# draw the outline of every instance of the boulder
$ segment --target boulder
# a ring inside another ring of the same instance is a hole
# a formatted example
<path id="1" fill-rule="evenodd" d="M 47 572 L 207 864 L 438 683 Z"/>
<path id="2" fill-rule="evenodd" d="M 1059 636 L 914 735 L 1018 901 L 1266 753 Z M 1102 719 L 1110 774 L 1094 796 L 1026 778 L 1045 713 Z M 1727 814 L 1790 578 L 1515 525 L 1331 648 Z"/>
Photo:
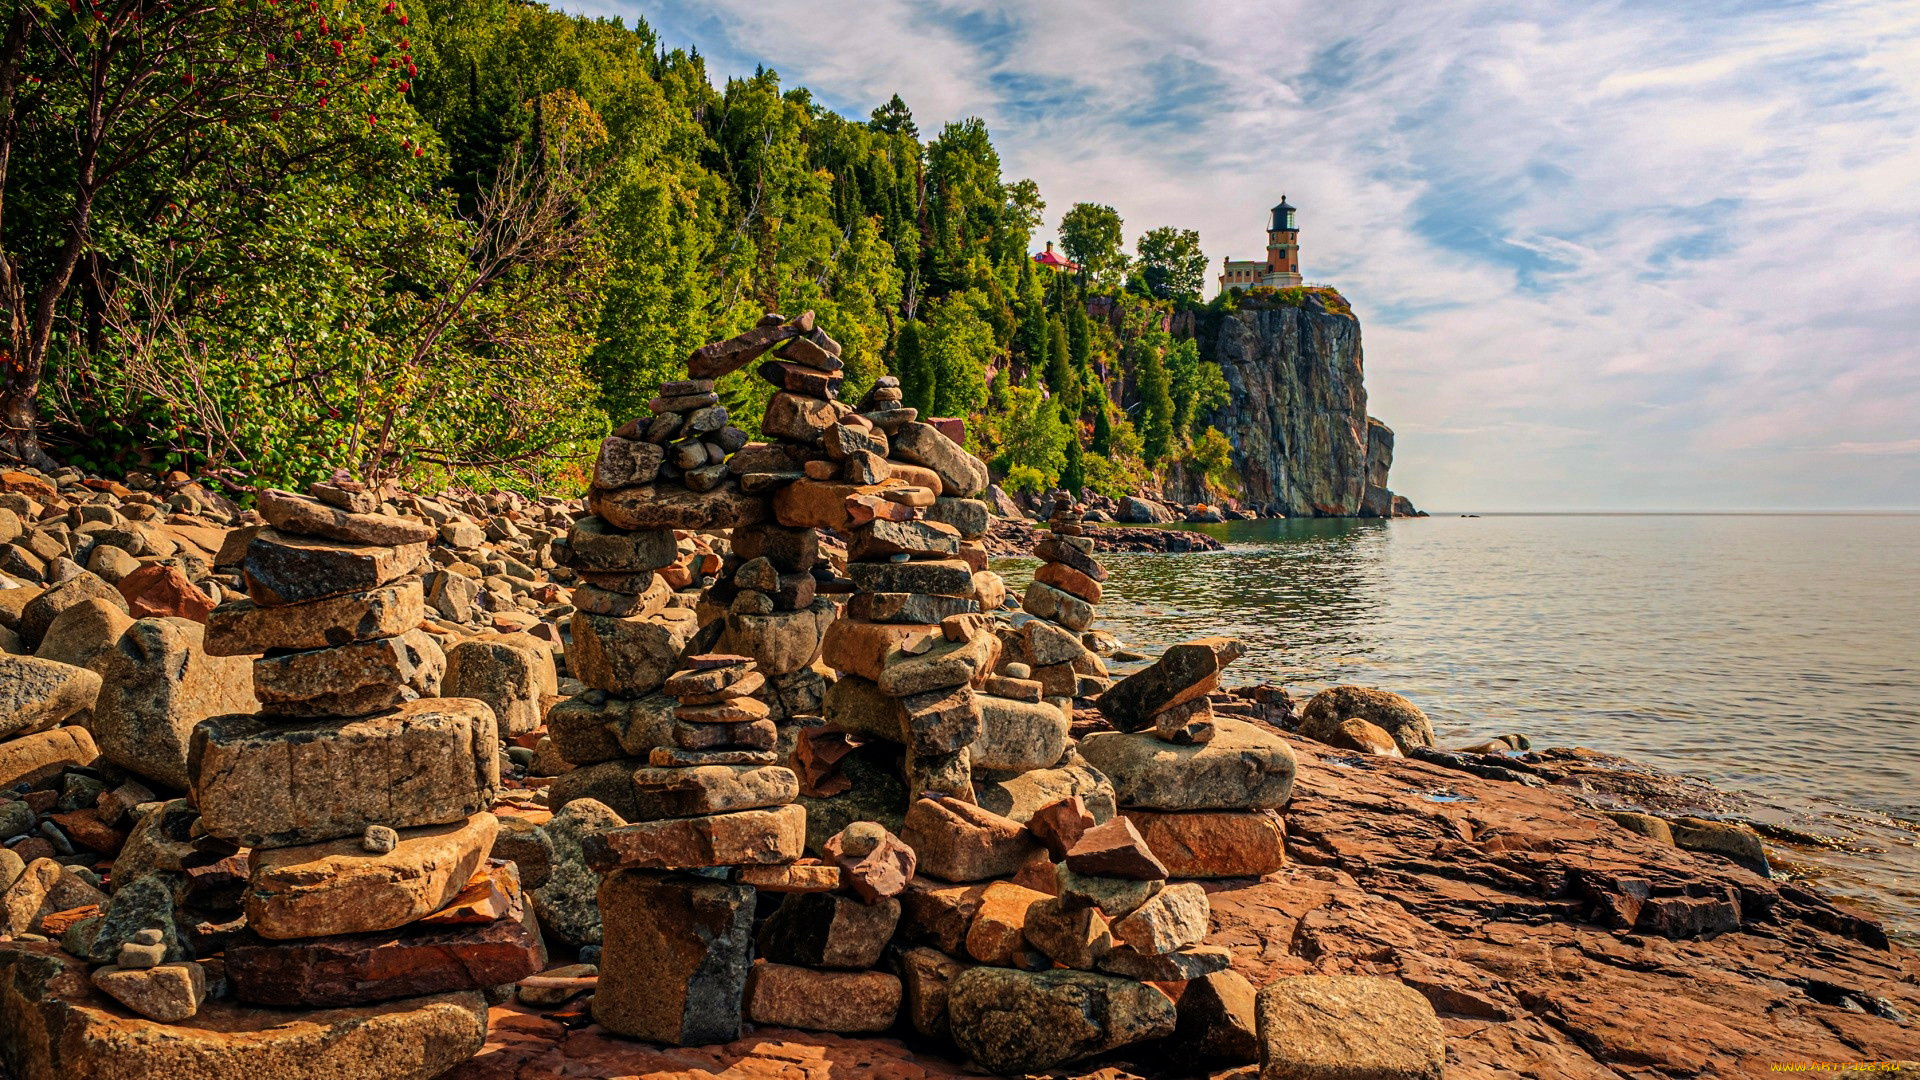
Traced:
<path id="1" fill-rule="evenodd" d="M 683 609 L 672 609 L 653 616 L 623 619 L 577 612 L 571 617 L 572 645 L 567 657 L 570 674 L 593 688 L 624 696 L 640 696 L 657 690 L 679 665 L 683 652 L 697 630 L 696 621 Z"/>
<path id="2" fill-rule="evenodd" d="M 267 605 L 293 603 L 376 589 L 414 571 L 426 558 L 427 545 L 423 542 L 394 547 L 364 545 L 286 533 L 268 527 L 257 533 L 249 544 L 242 567 L 250 596 L 258 603 Z"/>
<path id="3" fill-rule="evenodd" d="M 301 1009 L 357 1005 L 451 991 L 480 991 L 512 983 L 540 971 L 548 961 L 539 928 L 513 885 L 511 910 L 492 921 L 463 923 L 426 921 L 384 932 L 272 942 L 246 931 L 227 942 L 224 952 L 227 977 L 238 1000 L 256 1004 Z"/>
<path id="4" fill-rule="evenodd" d="M 1329 743 L 1337 737 L 1341 722 L 1349 718 L 1358 718 L 1386 730 L 1405 755 L 1417 747 L 1433 747 L 1435 743 L 1431 724 L 1423 712 L 1404 697 L 1379 689 L 1342 684 L 1317 693 L 1302 710 L 1299 731 L 1302 736 Z"/>
<path id="5" fill-rule="evenodd" d="M 803 609 L 760 614 L 733 612 L 726 616 L 726 628 L 720 643 L 727 651 L 753 657 L 758 668 L 767 677 L 774 678 L 802 671 L 820 657 L 829 626 L 835 625 L 837 608 L 829 598 L 819 596 Z"/>
<path id="6" fill-rule="evenodd" d="M 1280 978 L 1258 991 L 1256 1006 L 1262 1080 L 1345 1080 L 1362 1076 L 1378 1080 L 1441 1080 L 1446 1060 L 1445 1036 L 1431 1004 L 1419 993 L 1395 979 L 1367 976 L 1301 976 Z"/>
<path id="7" fill-rule="evenodd" d="M 1230 969 L 1210 973 L 1188 980 L 1177 1001 L 1177 1020 L 1172 1042 L 1179 1052 L 1211 1061 L 1246 1064 L 1258 1061 L 1260 1052 L 1256 1020 L 1256 990 L 1244 975 Z"/>
<path id="8" fill-rule="evenodd" d="M 884 1032 L 892 1026 L 904 995 L 901 979 L 885 972 L 822 970 L 764 961 L 753 964 L 746 991 L 748 1017 L 757 1024 L 848 1034 Z"/>
<path id="9" fill-rule="evenodd" d="M 404 828 L 450 823 L 488 809 L 499 786 L 497 736 L 492 713 L 482 702 L 448 697 L 407 702 L 390 713 L 362 719 L 267 723 L 252 715 L 218 715 L 193 728 L 186 772 L 206 832 L 250 847 L 308 843 L 359 835 L 372 823 Z"/>
<path id="10" fill-rule="evenodd" d="M 891 436 L 892 455 L 908 462 L 932 469 L 942 482 L 940 494 L 958 498 L 972 498 L 985 490 L 989 478 L 986 466 L 934 426 L 920 422 L 910 422 L 899 427 Z"/>
<path id="11" fill-rule="evenodd" d="M 977 966 L 961 973 L 947 984 L 947 1008 L 954 1042 L 983 1069 L 1001 1074 L 1038 1072 L 1126 1045 L 1166 1036 L 1174 1031 L 1177 1015 L 1172 1001 L 1162 991 L 1143 983 L 1090 972 L 1063 969 L 1035 972 Z"/>
<path id="12" fill-rule="evenodd" d="M 0 894 L 0 934 L 13 935 L 39 931 L 41 918 L 52 913 L 93 905 L 106 906 L 110 899 L 71 869 L 50 858 L 38 858 L 27 864 L 21 875 Z"/>
<path id="13" fill-rule="evenodd" d="M 66 726 L 0 741 L 0 789 L 9 788 L 23 782 L 34 783 L 57 775 L 72 766 L 90 766 L 101 756 L 89 732 L 83 727 Z"/>
<path id="14" fill-rule="evenodd" d="M 673 529 L 666 527 L 632 530 L 616 527 L 599 517 L 588 516 L 575 520 L 567 536 L 567 565 L 580 572 L 614 572 L 632 574 L 659 570 L 676 562 L 679 554 Z"/>
<path id="15" fill-rule="evenodd" d="M 581 844 L 588 867 L 602 873 L 617 869 L 691 869 L 721 866 L 791 862 L 805 853 L 806 813 L 802 806 L 790 805 L 771 809 L 754 809 L 702 816 L 638 822 L 592 833 Z"/>
<path id="16" fill-rule="evenodd" d="M 45 730 L 93 707 L 101 689 L 101 676 L 83 667 L 32 657 L 0 654 L 0 738 Z"/>
<path id="17" fill-rule="evenodd" d="M 729 1041 L 739 1036 L 752 942 L 754 889 L 712 880 L 625 869 L 606 876 L 597 894 L 605 925 L 599 980 L 592 1002 L 593 1020 L 610 1031 L 651 1041 L 685 1046 Z"/>
<path id="18" fill-rule="evenodd" d="M 446 672 L 439 691 L 445 696 L 477 699 L 487 703 L 493 710 L 503 738 L 532 732 L 542 724 L 544 699 L 558 695 L 557 678 L 552 646 L 525 633 L 476 637 L 459 642 L 446 652 Z"/>
<path id="19" fill-rule="evenodd" d="M 1128 524 L 1168 524 L 1177 520 L 1176 515 L 1166 505 L 1153 500 L 1132 496 L 1124 496 L 1120 501 L 1119 508 L 1114 516 L 1116 521 Z"/>
<path id="20" fill-rule="evenodd" d="M 980 716 L 979 735 L 967 748 L 971 765 L 977 769 L 1015 773 L 1051 767 L 1060 761 L 1069 743 L 1069 722 L 1060 710 L 1042 702 L 1026 702 L 978 693 L 974 697 Z"/>
<path id="21" fill-rule="evenodd" d="M 1080 753 L 1088 763 L 1111 779 L 1120 807 L 1158 810 L 1279 809 L 1291 794 L 1296 767 L 1294 754 L 1281 737 L 1253 724 L 1223 716 L 1217 719 L 1214 740 L 1200 745 L 1175 745 L 1145 733 L 1097 732 L 1081 740 Z"/>
<path id="22" fill-rule="evenodd" d="M 194 1016 L 206 996 L 207 984 L 204 970 L 200 965 L 189 962 L 175 962 L 144 968 L 121 968 L 110 964 L 92 972 L 91 980 L 96 987 L 139 1015 L 164 1023 L 176 1023 Z"/>
<path id="23" fill-rule="evenodd" d="M 105 664 L 102 687 L 91 724 L 103 758 L 178 791 L 188 786 L 187 760 L 191 733 L 202 720 L 223 713 L 251 712 L 260 707 L 253 690 L 251 663 L 242 657 L 209 657 L 202 647 L 203 627 L 183 620 L 151 618 L 138 620 L 124 632 Z"/>
<path id="24" fill-rule="evenodd" d="M 435 527 L 421 519 L 374 513 L 356 513 L 329 505 L 315 498 L 275 489 L 262 489 L 256 493 L 256 509 L 274 529 L 287 533 L 326 538 L 343 542 L 368 545 L 401 546 L 431 542 L 436 536 Z"/>
<path id="25" fill-rule="evenodd" d="M 1121 680 L 1099 698 L 1095 707 L 1121 731 L 1139 731 L 1153 726 L 1155 715 L 1205 696 L 1218 686 L 1221 670 L 1244 653 L 1244 645 L 1234 638 L 1212 637 L 1176 645 L 1167 649 L 1155 663 Z"/>
<path id="26" fill-rule="evenodd" d="M 38 658 L 85 668 L 102 675 L 119 639 L 135 621 L 122 607 L 104 599 L 97 598 L 64 609 L 53 621 L 32 655 Z"/>
<path id="27" fill-rule="evenodd" d="M 920 871 L 954 883 L 1009 877 L 1041 848 L 1036 838 L 1019 823 L 974 805 L 949 798 L 918 798 L 908 810 L 898 836 L 916 852 Z"/>
<path id="28" fill-rule="evenodd" d="M 486 1000 L 479 991 L 413 998 L 369 1007 L 297 1011 L 262 1010 L 217 999 L 204 1002 L 190 1019 L 169 1023 L 130 1018 L 93 990 L 84 964 L 49 946 L 0 948 L 0 1006 L 10 1023 L 0 1025 L 0 1062 L 21 1077 L 64 1076 L 111 1080 L 142 1080 L 153 1077 L 325 1077 L 331 1080 L 431 1080 L 479 1051 L 486 1036 Z"/>
<path id="29" fill-rule="evenodd" d="M 20 611 L 15 629 L 24 647 L 30 650 L 37 649 L 56 617 L 69 608 L 99 599 L 124 611 L 128 609 L 125 599 L 115 587 L 96 575 L 89 573 L 82 574 L 54 584 L 27 599 Z"/>
<path id="30" fill-rule="evenodd" d="M 547 932 L 573 946 L 601 943 L 602 937 L 602 917 L 596 896 L 601 877 L 587 867 L 582 846 L 591 835 L 626 824 L 623 818 L 610 807 L 596 800 L 583 798 L 566 803 L 542 828 L 549 840 L 551 867 L 547 881 L 529 894 L 540 922 Z"/>
<path id="31" fill-rule="evenodd" d="M 410 630 L 401 635 L 335 647 L 271 655 L 252 661 L 252 685 L 263 712 L 284 717 L 346 717 L 366 714 L 439 693 L 447 661 L 435 636 L 422 630 Z"/>
<path id="32" fill-rule="evenodd" d="M 1271 811 L 1215 811 L 1159 812 L 1129 809 L 1122 812 L 1137 828 L 1148 847 L 1165 866 L 1170 878 L 1258 877 L 1286 867 L 1284 848 L 1285 830 L 1281 816 Z"/>
<path id="33" fill-rule="evenodd" d="M 791 770 L 782 766 L 708 765 L 689 768 L 639 768 L 632 773 L 631 781 L 635 789 L 633 821 L 645 821 L 730 813 L 736 811 L 781 806 L 792 802 L 798 795 L 798 780 Z"/>
<path id="34" fill-rule="evenodd" d="M 696 492 L 677 484 L 643 485 L 615 490 L 592 489 L 588 497 L 588 510 L 618 529 L 633 530 L 672 528 L 692 530 L 726 529 L 755 524 L 768 518 L 767 502 L 761 497 L 744 493 L 729 482 L 706 492 Z"/>

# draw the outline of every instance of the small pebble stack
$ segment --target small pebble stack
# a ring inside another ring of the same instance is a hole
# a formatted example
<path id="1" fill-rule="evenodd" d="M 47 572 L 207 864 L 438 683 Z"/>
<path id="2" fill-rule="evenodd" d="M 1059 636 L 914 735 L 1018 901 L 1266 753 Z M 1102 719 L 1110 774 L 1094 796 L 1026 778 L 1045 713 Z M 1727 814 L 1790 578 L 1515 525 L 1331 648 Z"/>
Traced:
<path id="1" fill-rule="evenodd" d="M 1093 540 L 1086 535 L 1082 517 L 1064 491 L 1056 493 L 1048 523 L 1053 535 L 1035 544 L 1034 555 L 1043 561 L 1023 597 L 1022 607 L 1035 618 L 1021 622 L 1009 637 L 1008 659 L 1027 667 L 1026 677 L 1040 682 L 1048 699 L 1070 711 L 1073 700 L 1096 698 L 1110 686 L 1105 664 L 1082 640 L 1094 620 L 1094 605 L 1100 601 L 1107 570 L 1092 556 Z"/>
<path id="2" fill-rule="evenodd" d="M 693 378 L 663 383 L 648 404 L 650 415 L 629 421 L 614 432 L 616 437 L 652 450 L 630 449 L 632 467 L 644 473 L 648 459 L 653 462 L 653 474 L 635 484 L 659 479 L 682 483 L 693 492 L 711 491 L 727 478 L 726 458 L 747 443 L 746 434 L 730 424 L 727 409 L 720 405 L 713 378 Z"/>

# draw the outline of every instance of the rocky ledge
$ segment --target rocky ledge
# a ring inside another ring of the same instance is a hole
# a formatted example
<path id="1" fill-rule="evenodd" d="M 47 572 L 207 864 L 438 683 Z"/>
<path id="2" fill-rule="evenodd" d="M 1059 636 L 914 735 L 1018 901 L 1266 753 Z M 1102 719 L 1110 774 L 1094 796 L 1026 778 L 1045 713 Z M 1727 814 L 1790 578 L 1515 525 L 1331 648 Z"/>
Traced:
<path id="1" fill-rule="evenodd" d="M 1166 553 L 1216 551 L 1225 549 L 1220 541 L 1204 533 L 1184 529 L 1152 527 L 1128 527 L 1097 525 L 1088 527 L 1086 535 L 1093 540 L 1095 552 Z M 1050 535 L 1024 520 L 996 517 L 990 521 L 985 540 L 989 556 L 998 557 L 1028 556 L 1036 543 Z"/>
<path id="2" fill-rule="evenodd" d="M 1288 867 L 1262 878 L 1207 881 L 1213 923 L 1205 944 L 1230 948 L 1233 968 L 1255 986 L 1297 975 L 1387 975 L 1398 979 L 1431 1002 L 1446 1033 L 1448 1080 L 1481 1077 L 1735 1077 L 1764 1073 L 1775 1062 L 1895 1061 L 1913 1057 L 1920 1009 L 1920 957 L 1887 942 L 1875 925 L 1796 887 L 1776 884 L 1719 856 L 1689 852 L 1637 834 L 1584 804 L 1579 788 L 1530 779 L 1491 779 L 1434 762 L 1348 752 L 1287 735 L 1301 766 L 1286 816 Z M 860 1039 L 762 1026 L 731 1043 L 696 1049 L 666 1049 L 608 1037 L 580 1008 L 546 1014 L 509 1004 L 493 1008 L 487 1047 L 446 1080 L 536 1080 L 566 1076 L 623 1076 L 723 1070 L 735 1078 L 856 1071 L 905 1079 L 964 1075 L 960 1064 L 929 1041 L 880 1037 Z M 1106 1078 L 1251 1075 L 1253 1068 L 1211 1068 L 1150 1043 L 1049 1074 Z"/>

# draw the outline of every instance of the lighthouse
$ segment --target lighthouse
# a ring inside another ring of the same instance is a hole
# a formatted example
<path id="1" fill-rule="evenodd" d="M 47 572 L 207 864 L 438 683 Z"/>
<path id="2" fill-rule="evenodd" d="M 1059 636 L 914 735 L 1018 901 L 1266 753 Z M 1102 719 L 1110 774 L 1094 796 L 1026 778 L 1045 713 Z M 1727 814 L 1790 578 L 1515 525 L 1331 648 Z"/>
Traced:
<path id="1" fill-rule="evenodd" d="M 1242 290 L 1257 286 L 1281 288 L 1301 285 L 1303 280 L 1300 270 L 1296 208 L 1289 203 L 1283 194 L 1282 201 L 1271 209 L 1267 230 L 1266 260 L 1244 260 L 1224 259 L 1219 282 L 1221 290 Z"/>

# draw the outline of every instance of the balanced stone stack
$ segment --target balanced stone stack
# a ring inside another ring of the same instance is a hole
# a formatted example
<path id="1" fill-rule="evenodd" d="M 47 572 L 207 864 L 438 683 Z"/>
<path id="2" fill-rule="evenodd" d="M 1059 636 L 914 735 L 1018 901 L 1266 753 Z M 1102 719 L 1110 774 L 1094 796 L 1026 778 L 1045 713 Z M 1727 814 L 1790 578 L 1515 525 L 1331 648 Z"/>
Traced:
<path id="1" fill-rule="evenodd" d="M 915 874 L 915 852 L 877 823 L 857 821 L 824 842 L 825 863 L 784 868 L 783 874 L 757 873 L 762 888 L 785 892 L 779 907 L 762 923 L 756 938 L 760 960 L 754 964 L 747 986 L 747 1014 L 756 1023 L 848 1034 L 885 1031 L 892 1026 L 902 1001 L 902 982 L 896 975 L 874 969 L 888 947 L 901 917 L 900 895 Z"/>
<path id="2" fill-rule="evenodd" d="M 226 949 L 228 978 L 241 1001 L 278 1005 L 347 1005 L 494 986 L 539 971 L 545 956 L 511 863 L 488 860 L 499 824 L 488 811 L 499 788 L 496 716 L 480 699 L 434 697 L 445 662 L 439 647 L 419 629 L 423 600 L 417 576 L 433 528 L 421 522 L 368 512 L 356 493 L 327 485 L 328 502 L 282 492 L 263 492 L 258 504 L 270 525 L 251 537 L 242 566 L 251 598 L 215 609 L 206 634 L 207 651 L 220 655 L 262 654 L 252 665 L 262 712 L 214 716 L 193 729 L 187 775 L 200 833 L 250 850 L 245 905 L 248 927 Z"/>
<path id="3" fill-rule="evenodd" d="M 682 1046 L 727 1041 L 739 1036 L 751 945 L 756 886 L 735 880 L 728 868 L 777 868 L 796 862 L 804 853 L 806 812 L 795 804 L 797 778 L 774 761 L 775 726 L 754 694 L 764 681 L 745 656 L 696 655 L 666 685 L 679 701 L 672 720 L 672 745 L 653 748 L 649 765 L 632 773 L 635 812 L 627 825 L 595 832 L 582 843 L 587 866 L 604 876 L 598 894 L 603 933 L 599 983 L 593 1006 L 595 1021 L 615 1032 Z"/>
<path id="4" fill-rule="evenodd" d="M 1057 493 L 1048 522 L 1053 535 L 1035 544 L 1034 555 L 1042 561 L 1024 595 L 1022 606 L 1034 619 L 1022 622 L 1010 637 L 1009 659 L 1028 668 L 1028 676 L 1040 682 L 1048 696 L 1070 711 L 1072 699 L 1095 698 L 1109 687 L 1105 665 L 1084 643 L 1083 636 L 1091 626 L 1108 572 L 1093 556 L 1093 540 L 1086 535 L 1082 517 L 1065 493 Z"/>
<path id="5" fill-rule="evenodd" d="M 1169 647 L 1155 663 L 1121 680 L 1097 700 L 1096 708 L 1117 730 L 1091 734 L 1080 740 L 1080 753 L 1111 780 L 1122 812 L 1137 827 L 1151 849 L 1177 878 L 1259 876 L 1284 866 L 1284 829 L 1277 812 L 1289 798 L 1295 774 L 1295 758 L 1283 739 L 1261 726 L 1213 712 L 1208 695 L 1219 687 L 1222 671 L 1245 650 L 1235 638 L 1211 637 Z"/>
<path id="6" fill-rule="evenodd" d="M 611 461 L 604 443 L 600 463 L 612 469 L 627 469 L 620 486 L 657 480 L 681 484 L 697 493 L 711 491 L 727 478 L 726 458 L 747 443 L 746 434 L 730 424 L 727 409 L 720 404 L 712 377 L 696 377 L 663 383 L 648 404 L 650 416 L 633 419 L 616 430 L 614 437 L 629 445 L 615 447 L 616 457 Z"/>

